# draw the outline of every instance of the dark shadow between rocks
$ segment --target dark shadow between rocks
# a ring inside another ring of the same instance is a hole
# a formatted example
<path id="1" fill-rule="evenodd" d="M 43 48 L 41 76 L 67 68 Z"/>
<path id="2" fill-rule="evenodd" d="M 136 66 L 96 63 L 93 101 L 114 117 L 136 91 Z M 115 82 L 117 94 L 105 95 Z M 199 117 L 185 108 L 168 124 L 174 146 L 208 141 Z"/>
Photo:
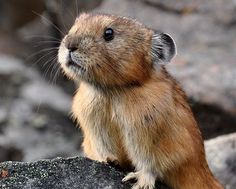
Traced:
<path id="1" fill-rule="evenodd" d="M 0 146 L 0 162 L 7 161 L 21 161 L 23 158 L 23 154 L 22 150 L 19 149 L 13 146 Z"/>
<path id="2" fill-rule="evenodd" d="M 200 103 L 189 99 L 191 107 L 195 117 L 198 123 L 198 125 L 202 133 L 204 140 L 216 137 L 222 135 L 231 133 L 236 132 L 236 116 L 231 113 L 224 110 L 218 106 L 216 105 Z"/>

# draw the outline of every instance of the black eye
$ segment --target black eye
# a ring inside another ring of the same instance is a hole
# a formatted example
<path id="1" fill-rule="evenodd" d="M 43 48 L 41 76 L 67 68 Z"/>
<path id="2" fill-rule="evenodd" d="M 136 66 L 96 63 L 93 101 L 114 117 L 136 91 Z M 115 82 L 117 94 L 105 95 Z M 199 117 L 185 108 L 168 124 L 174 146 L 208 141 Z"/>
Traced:
<path id="1" fill-rule="evenodd" d="M 111 41 L 114 37 L 114 32 L 112 28 L 107 28 L 104 32 L 103 38 L 107 41 Z"/>

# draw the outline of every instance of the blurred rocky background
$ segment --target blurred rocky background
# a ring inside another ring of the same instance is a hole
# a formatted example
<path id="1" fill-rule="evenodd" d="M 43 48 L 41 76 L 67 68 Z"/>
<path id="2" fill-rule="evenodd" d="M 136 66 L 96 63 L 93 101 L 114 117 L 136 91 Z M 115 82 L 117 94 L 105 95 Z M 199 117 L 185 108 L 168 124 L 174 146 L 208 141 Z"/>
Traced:
<path id="1" fill-rule="evenodd" d="M 71 100 L 77 85 L 62 75 L 56 61 L 57 48 L 61 39 L 73 23 L 75 18 L 80 12 L 87 11 L 117 14 L 135 18 L 148 26 L 171 34 L 175 40 L 178 48 L 178 54 L 172 63 L 168 65 L 168 69 L 180 82 L 187 93 L 191 105 L 205 140 L 211 139 L 206 147 L 210 157 L 209 161 L 217 176 L 223 182 L 227 189 L 236 188 L 235 176 L 236 172 L 236 134 L 236 104 L 236 0 L 227 0 L 209 1 L 201 0 L 76 0 L 7 0 L 0 0 L 0 162 L 9 160 L 32 161 L 44 158 L 65 157 L 76 155 L 82 155 L 80 148 L 82 137 L 79 129 L 75 127 L 69 115 Z M 214 151 L 213 156 L 210 149 Z"/>

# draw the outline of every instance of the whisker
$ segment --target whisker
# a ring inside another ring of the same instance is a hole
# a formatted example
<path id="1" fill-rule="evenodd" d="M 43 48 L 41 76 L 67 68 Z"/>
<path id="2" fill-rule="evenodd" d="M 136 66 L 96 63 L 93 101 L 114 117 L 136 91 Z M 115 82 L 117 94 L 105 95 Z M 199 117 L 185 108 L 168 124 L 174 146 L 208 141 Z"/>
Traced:
<path id="1" fill-rule="evenodd" d="M 54 62 L 56 58 L 55 56 L 51 62 L 52 64 L 53 62 L 51 69 L 51 71 L 49 75 L 49 78 L 52 78 L 52 75 L 54 70 L 57 65 L 57 64 L 54 63 Z"/>
<path id="2" fill-rule="evenodd" d="M 34 47 L 39 47 L 44 45 L 45 47 L 45 45 L 49 46 L 51 44 L 53 46 L 58 47 L 60 43 L 61 42 L 53 41 L 39 41 L 34 43 L 38 45 L 34 45 Z"/>
<path id="3" fill-rule="evenodd" d="M 57 79 L 59 75 L 61 68 L 59 65 L 57 68 L 57 70 L 55 74 L 53 79 L 53 83 L 56 84 Z"/>
<path id="4" fill-rule="evenodd" d="M 59 66 L 56 62 L 56 58 L 53 59 L 54 64 L 52 68 L 52 70 L 50 74 L 50 78 L 52 78 L 52 84 L 55 84 L 56 82 L 55 83 L 56 79 L 55 81 L 55 76 L 57 73 L 59 69 Z M 53 75 L 54 73 L 54 77 Z"/>
<path id="5" fill-rule="evenodd" d="M 49 64 L 52 63 L 52 61 L 57 57 L 53 57 L 50 59 L 45 63 L 43 64 L 48 65 L 49 65 L 46 69 L 45 74 L 44 72 L 43 76 L 45 79 L 49 71 L 53 65 L 54 64 Z"/>
<path id="6" fill-rule="evenodd" d="M 34 64 L 33 62 L 34 65 L 38 63 L 45 58 L 50 55 L 56 52 L 52 51 L 49 51 L 51 52 L 48 52 L 37 60 Z M 46 66 L 45 65 L 45 63 L 44 63 L 42 67 Z"/>
<path id="7" fill-rule="evenodd" d="M 55 55 L 49 55 L 52 57 L 49 57 L 47 61 L 43 63 L 42 68 L 46 68 L 47 70 L 47 67 L 46 67 L 52 60 L 49 59 L 52 58 L 56 58 L 57 57 L 56 53 Z"/>
<path id="8" fill-rule="evenodd" d="M 62 0 L 60 0 L 60 5 L 61 11 L 59 15 L 60 15 L 61 20 L 65 30 L 66 31 L 70 30 L 69 29 L 68 24 L 66 28 L 65 19 L 64 20 L 61 13 L 63 9 L 62 2 L 63 4 Z M 68 12 L 68 11 L 67 10 L 67 12 Z"/>
<path id="9" fill-rule="evenodd" d="M 75 5 L 76 13 L 76 17 L 78 17 L 79 13 L 78 6 L 78 2 L 79 1 L 75 0 Z"/>
<path id="10" fill-rule="evenodd" d="M 46 21 L 47 21 L 48 24 L 52 24 L 53 27 L 60 32 L 63 36 L 66 35 L 61 29 L 58 28 L 60 27 L 58 27 L 51 21 L 47 18 L 41 15 L 34 11 L 32 12 L 37 15 Z"/>
<path id="11" fill-rule="evenodd" d="M 46 40 L 44 41 L 38 41 L 34 43 L 55 43 L 60 44 L 60 41 Z"/>
<path id="12" fill-rule="evenodd" d="M 26 62 L 27 61 L 31 58 L 37 55 L 46 51 L 54 51 L 54 52 L 58 51 L 59 47 L 53 47 L 49 48 L 46 48 L 34 53 L 28 57 L 26 58 Z"/>
<path id="13" fill-rule="evenodd" d="M 37 38 L 42 39 L 54 39 L 56 41 L 61 41 L 61 39 L 51 36 L 47 35 L 42 35 L 44 36 L 38 35 L 31 35 L 29 36 L 24 36 L 24 39 L 33 39 L 31 38 L 39 39 Z"/>
<path id="14" fill-rule="evenodd" d="M 69 12 L 67 7 L 66 9 L 67 5 L 64 10 L 65 10 L 66 14 L 70 14 L 69 15 L 73 21 L 75 18 L 75 17 L 72 12 L 74 11 L 74 8 L 71 12 L 69 9 Z M 61 6 L 63 3 L 63 1 L 61 0 Z M 62 18 L 62 13 L 61 16 Z M 62 20 L 64 20 L 63 18 Z M 71 1 L 70 0 L 70 2 L 71 2 Z M 69 7 L 69 6 L 68 5 L 68 7 Z M 73 7 L 74 7 L 74 6 L 73 5 Z M 69 25 L 69 27 L 70 27 L 70 26 Z"/>

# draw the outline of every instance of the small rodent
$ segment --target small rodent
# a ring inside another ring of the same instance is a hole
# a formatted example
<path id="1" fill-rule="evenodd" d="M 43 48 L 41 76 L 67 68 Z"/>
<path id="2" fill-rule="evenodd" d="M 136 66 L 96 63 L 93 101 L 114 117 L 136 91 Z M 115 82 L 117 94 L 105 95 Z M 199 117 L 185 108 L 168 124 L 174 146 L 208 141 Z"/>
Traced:
<path id="1" fill-rule="evenodd" d="M 62 41 L 59 49 L 58 60 L 64 72 L 69 78 L 80 81 L 80 85 L 74 98 L 72 108 L 73 117 L 77 120 L 84 134 L 83 149 L 87 157 L 103 162 L 116 161 L 123 169 L 134 165 L 135 171 L 128 174 L 123 180 L 137 179 L 132 189 L 153 189 L 156 179 L 164 182 L 174 189 L 223 189 L 222 185 L 215 179 L 208 167 L 205 156 L 203 140 L 183 91 L 174 79 L 169 75 L 164 66 L 175 56 L 176 48 L 173 39 L 167 34 L 156 32 L 134 20 L 129 18 L 103 14 L 88 14 L 84 13 L 78 16 L 69 32 Z"/>

